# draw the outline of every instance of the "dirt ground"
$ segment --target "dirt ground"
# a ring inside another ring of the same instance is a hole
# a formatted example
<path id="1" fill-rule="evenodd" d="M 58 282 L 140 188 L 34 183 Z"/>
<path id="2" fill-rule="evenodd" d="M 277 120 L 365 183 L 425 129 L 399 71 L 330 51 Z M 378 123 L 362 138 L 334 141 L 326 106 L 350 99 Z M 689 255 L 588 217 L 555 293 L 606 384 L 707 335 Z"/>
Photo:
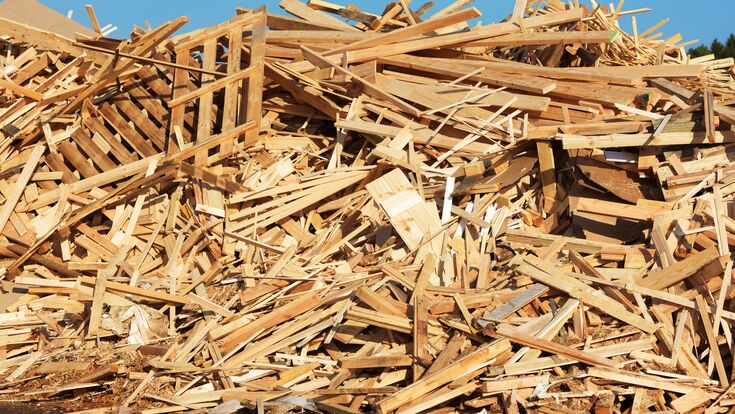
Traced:
<path id="1" fill-rule="evenodd" d="M 0 402 L 0 414 L 35 414 L 41 412 L 49 414 L 58 414 L 68 412 L 59 405 L 47 403 L 22 403 Z"/>

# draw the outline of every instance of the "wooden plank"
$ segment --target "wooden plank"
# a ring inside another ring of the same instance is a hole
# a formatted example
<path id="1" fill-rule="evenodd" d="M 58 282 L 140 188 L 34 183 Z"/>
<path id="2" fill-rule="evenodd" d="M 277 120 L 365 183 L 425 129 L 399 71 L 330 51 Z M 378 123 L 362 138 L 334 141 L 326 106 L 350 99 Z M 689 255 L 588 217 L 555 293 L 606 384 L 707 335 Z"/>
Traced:
<path id="1" fill-rule="evenodd" d="M 620 370 L 597 367 L 592 367 L 588 369 L 588 375 L 597 378 L 618 382 L 640 386 L 653 389 L 659 389 L 682 394 L 689 394 L 700 388 L 670 381 L 662 380 L 653 376 L 637 374 Z"/>
<path id="2" fill-rule="evenodd" d="M 582 32 L 571 31 L 567 32 L 546 32 L 524 33 L 517 33 L 494 37 L 487 39 L 470 42 L 462 45 L 466 47 L 510 47 L 540 45 L 550 45 L 584 43 L 595 43 L 600 44 L 611 43 L 617 36 L 617 31 L 588 31 Z"/>
<path id="3" fill-rule="evenodd" d="M 26 162 L 11 191 L 11 193 L 6 195 L 6 199 L 0 212 L 0 233 L 5 228 L 15 208 L 23 193 L 24 188 L 30 180 L 38 164 L 46 149 L 45 145 L 38 145 L 33 148 L 30 156 Z"/>
<path id="4" fill-rule="evenodd" d="M 381 99 L 390 103 L 402 110 L 416 116 L 420 115 L 421 111 L 389 93 L 385 93 L 380 87 L 358 76 L 351 71 L 336 64 L 305 46 L 301 46 L 301 50 L 305 57 L 316 66 L 322 68 L 331 67 L 336 71 L 350 78 L 354 81 L 360 83 L 368 94 L 372 95 L 376 98 Z"/>
<path id="5" fill-rule="evenodd" d="M 642 146 L 655 147 L 678 145 L 688 145 L 706 143 L 722 144 L 735 142 L 735 132 L 731 131 L 715 131 L 711 140 L 707 141 L 707 137 L 705 132 L 663 132 L 652 138 L 650 134 L 618 134 L 589 137 L 569 135 L 560 135 L 564 149 L 590 149 L 613 148 L 642 147 Z"/>
<path id="6" fill-rule="evenodd" d="M 674 285 L 692 276 L 706 265 L 720 258 L 718 250 L 710 248 L 695 254 L 666 268 L 651 272 L 637 283 L 641 286 L 651 289 L 661 290 Z"/>
<path id="7" fill-rule="evenodd" d="M 255 128 L 246 133 L 245 139 L 247 144 L 251 144 L 256 141 L 260 133 L 262 114 L 262 92 L 264 77 L 266 41 L 266 29 L 265 31 L 266 19 L 264 8 L 259 14 L 259 19 L 253 24 L 252 28 L 250 56 L 250 67 L 255 68 L 255 73 L 250 78 L 248 84 L 248 93 L 241 96 L 240 106 L 242 111 L 240 115 L 242 122 L 255 122 Z"/>
<path id="8" fill-rule="evenodd" d="M 395 230 L 410 249 L 416 249 L 428 237 L 441 229 L 441 223 L 437 212 L 429 207 L 420 197 L 403 173 L 397 169 L 366 185 L 366 189 L 384 210 Z M 436 254 L 440 251 L 441 240 L 433 240 L 432 245 Z"/>
<path id="9" fill-rule="evenodd" d="M 100 334 L 98 331 L 102 317 L 102 313 L 108 280 L 114 277 L 119 265 L 126 257 L 131 245 L 125 245 L 117 251 L 112 259 L 103 270 L 100 270 L 97 274 L 94 287 L 94 293 L 92 301 L 92 306 L 90 312 L 90 322 L 87 329 L 87 337 L 94 337 Z"/>
<path id="10" fill-rule="evenodd" d="M 181 106 L 177 106 L 171 109 L 169 119 L 170 125 L 168 131 L 168 138 L 166 146 L 167 154 L 172 154 L 179 151 L 181 143 L 177 142 L 176 129 L 183 130 L 185 117 L 185 107 Z M 188 79 L 189 75 L 187 71 L 178 68 L 174 70 L 173 79 L 171 86 L 171 99 L 173 100 L 187 93 Z M 178 53 L 176 56 L 176 63 L 183 64 L 189 63 L 190 56 L 185 53 Z"/>
<path id="11" fill-rule="evenodd" d="M 39 101 L 43 99 L 43 94 L 35 91 L 31 89 L 23 87 L 11 81 L 0 79 L 0 88 L 6 89 L 16 94 L 27 97 L 36 101 Z"/>
<path id="12" fill-rule="evenodd" d="M 146 114 L 130 101 L 128 95 L 125 99 L 115 103 L 115 108 L 122 113 L 141 130 L 141 134 L 150 141 L 157 151 L 163 150 L 165 146 L 165 142 L 161 137 L 162 133 L 161 129 L 152 122 L 149 117 L 150 115 Z"/>
<path id="13" fill-rule="evenodd" d="M 577 280 L 561 274 L 546 262 L 530 256 L 526 256 L 523 260 L 531 266 L 523 267 L 524 273 L 536 280 L 546 285 L 566 292 L 572 297 L 580 300 L 599 309 L 604 312 L 629 324 L 637 327 L 643 331 L 649 333 L 655 332 L 657 328 L 654 323 L 650 322 L 631 312 L 618 302 Z"/>
<path id="14" fill-rule="evenodd" d="M 238 109 L 240 88 L 242 84 L 241 79 L 245 79 L 251 75 L 247 71 L 257 70 L 251 67 L 245 70 L 241 70 L 242 58 L 241 50 L 243 45 L 242 26 L 236 26 L 228 32 L 227 76 L 207 85 L 212 87 L 226 79 L 232 79 L 215 87 L 219 88 L 224 85 L 225 89 L 224 101 L 222 111 L 222 129 L 227 130 L 233 128 L 237 123 L 239 113 Z M 223 150 L 230 150 L 232 146 L 228 143 L 223 144 Z M 174 99 L 168 103 L 169 107 L 175 106 Z M 180 96 L 177 99 L 183 100 Z"/>
<path id="15" fill-rule="evenodd" d="M 432 32 L 438 29 L 475 18 L 480 17 L 481 13 L 475 8 L 469 8 L 438 18 L 427 20 L 415 25 L 411 25 L 404 28 L 384 33 L 383 34 L 359 41 L 343 47 L 334 49 L 329 52 L 329 55 L 337 55 L 349 51 L 379 46 L 386 46 L 398 42 L 408 40 L 422 34 Z"/>
<path id="16" fill-rule="evenodd" d="M 510 339 L 513 341 L 532 348 L 562 356 L 581 362 L 595 366 L 601 366 L 613 368 L 617 366 L 615 362 L 606 358 L 587 352 L 581 351 L 559 344 L 549 341 L 533 337 L 529 335 L 502 326 L 496 331 L 497 334 Z"/>
<path id="17" fill-rule="evenodd" d="M 443 369 L 437 371 L 383 399 L 376 404 L 379 412 L 384 413 L 391 412 L 407 403 L 435 390 L 459 377 L 466 375 L 479 369 L 487 365 L 493 358 L 506 351 L 510 350 L 510 342 L 504 339 L 482 346 L 475 351 Z"/>
<path id="18" fill-rule="evenodd" d="M 90 3 L 84 6 L 89 17 L 92 28 L 96 33 L 102 34 L 102 31 L 97 18 L 93 7 Z"/>
<path id="19" fill-rule="evenodd" d="M 155 155 L 158 153 L 148 140 L 145 139 L 135 128 L 131 127 L 123 117 L 108 103 L 104 103 L 99 109 L 99 112 L 105 119 L 123 138 L 135 151 L 143 157 L 147 157 Z"/>
<path id="20" fill-rule="evenodd" d="M 492 323 L 503 320 L 538 297 L 548 292 L 548 287 L 542 284 L 536 283 L 529 288 L 524 290 L 507 302 L 499 306 L 492 311 L 486 314 L 477 322 L 481 327 L 485 327 Z"/>
<path id="21" fill-rule="evenodd" d="M 257 332 L 261 330 L 266 329 L 289 320 L 296 316 L 304 313 L 317 307 L 321 304 L 317 296 L 310 294 L 291 302 L 286 305 L 279 308 L 277 312 L 270 313 L 254 322 L 232 332 L 222 339 L 222 347 L 227 350 L 231 349 L 239 343 L 249 338 Z"/>
<path id="22" fill-rule="evenodd" d="M 409 40 L 385 46 L 375 46 L 370 48 L 353 51 L 348 58 L 350 63 L 363 62 L 382 57 L 404 54 L 422 50 L 458 45 L 478 40 L 519 32 L 520 28 L 515 23 L 506 22 L 498 24 L 485 26 L 465 32 L 425 37 L 420 37 L 414 40 Z M 541 16 L 530 17 L 524 20 L 524 27 L 530 29 L 547 25 L 556 25 L 581 20 L 582 16 L 580 8 L 559 12 L 551 13 Z M 699 66 L 700 71 L 705 68 Z"/>
<path id="23" fill-rule="evenodd" d="M 417 84 L 383 76 L 378 76 L 378 85 L 383 88 L 386 92 L 428 108 L 443 107 L 453 104 L 463 99 L 467 92 L 460 89 L 443 86 Z M 495 93 L 484 98 L 478 99 L 477 103 L 496 107 L 502 107 L 513 97 L 518 98 L 508 107 L 524 111 L 547 111 L 550 102 L 548 98 L 517 94 L 510 94 L 503 91 Z M 482 119 L 489 119 L 493 113 L 480 108 L 469 107 L 458 110 L 457 115 L 469 118 L 476 116 Z"/>
<path id="24" fill-rule="evenodd" d="M 55 50 L 62 48 L 71 55 L 77 57 L 81 56 L 86 53 L 97 63 L 103 63 L 106 59 L 104 56 L 96 53 L 91 53 L 82 48 L 75 45 L 73 40 L 49 31 L 37 29 L 25 24 L 8 19 L 0 18 L 0 29 L 7 35 L 20 42 L 26 42 L 48 50 Z"/>
<path id="25" fill-rule="evenodd" d="M 552 144 L 550 142 L 540 141 L 536 144 L 539 162 L 539 172 L 545 200 L 544 208 L 546 212 L 549 212 L 557 198 L 556 171 Z"/>
<path id="26" fill-rule="evenodd" d="M 168 302 L 174 304 L 186 305 L 191 302 L 189 300 L 183 297 L 148 289 L 130 286 L 116 282 L 108 281 L 105 288 L 114 291 L 134 295 L 148 300 L 162 302 Z M 83 283 L 95 285 L 96 281 L 96 278 L 84 276 L 81 279 Z"/>
<path id="27" fill-rule="evenodd" d="M 704 299 L 701 295 L 696 295 L 695 300 L 700 317 L 705 330 L 706 335 L 710 348 L 710 358 L 713 358 L 720 382 L 725 387 L 729 385 L 729 380 L 727 372 L 725 369 L 719 349 L 719 344 L 715 335 L 710 317 L 708 311 L 707 312 L 708 307 Z"/>
<path id="28" fill-rule="evenodd" d="M 409 355 L 372 355 L 374 356 L 367 357 L 361 356 L 349 358 L 343 358 L 340 362 L 340 367 L 350 369 L 380 368 L 381 367 L 390 367 L 411 366 L 413 363 L 413 357 Z"/>
<path id="29" fill-rule="evenodd" d="M 473 70 L 473 65 L 462 65 L 460 63 L 428 58 L 404 55 L 379 58 L 379 62 L 385 64 L 433 74 L 438 74 L 455 78 L 458 78 Z M 490 70 L 469 76 L 468 79 L 485 83 L 489 85 L 513 88 L 513 89 L 534 94 L 544 95 L 552 91 L 556 88 L 556 84 L 552 81 L 538 77 L 526 75 L 519 75 L 514 77 L 510 77 L 503 75 L 494 75 Z"/>
<path id="30" fill-rule="evenodd" d="M 693 409 L 710 401 L 709 393 L 702 389 L 698 389 L 694 391 L 677 398 L 671 402 L 671 406 L 675 409 L 677 413 L 686 413 L 692 411 Z"/>
<path id="31" fill-rule="evenodd" d="M 214 77 L 210 75 L 201 74 L 201 84 L 206 90 L 199 99 L 196 134 L 196 143 L 204 141 L 211 135 L 213 126 L 213 91 L 205 87 L 209 83 L 214 82 Z M 205 40 L 204 45 L 202 59 L 202 68 L 209 70 L 213 70 L 216 64 L 217 46 L 217 38 Z M 195 157 L 195 163 L 200 164 L 204 163 L 206 158 L 206 154 L 200 151 Z"/>
<path id="32" fill-rule="evenodd" d="M 78 147 L 82 149 L 99 168 L 102 171 L 112 170 L 117 167 L 117 164 L 111 160 L 103 150 L 84 132 L 80 128 L 72 134 L 72 139 L 77 143 Z"/>
<path id="33" fill-rule="evenodd" d="M 534 388 L 540 384 L 547 382 L 549 378 L 548 374 L 527 377 L 506 379 L 483 383 L 480 389 L 483 393 L 491 393 L 528 388 Z"/>
<path id="34" fill-rule="evenodd" d="M 322 26 L 331 28 L 335 30 L 356 31 L 358 30 L 356 28 L 338 19 L 327 14 L 310 8 L 305 4 L 297 0 L 282 0 L 278 5 L 287 12 L 304 20 L 310 22 L 314 22 Z"/>

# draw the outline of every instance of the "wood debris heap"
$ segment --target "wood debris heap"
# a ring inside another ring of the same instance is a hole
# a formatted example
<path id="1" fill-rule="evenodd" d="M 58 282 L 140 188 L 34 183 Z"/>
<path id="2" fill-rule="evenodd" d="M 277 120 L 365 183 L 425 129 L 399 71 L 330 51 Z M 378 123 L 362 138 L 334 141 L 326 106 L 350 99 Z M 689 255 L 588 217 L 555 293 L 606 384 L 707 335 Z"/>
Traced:
<path id="1" fill-rule="evenodd" d="M 555 0 L 517 0 L 511 15 L 498 24 L 478 24 L 479 11 L 460 0 L 441 10 L 396 0 L 379 15 L 318 0 L 282 0 L 279 6 L 289 15 L 241 7 L 229 21 L 184 34 L 185 16 L 154 28 L 136 28 L 128 41 L 78 33 L 75 38 L 10 19 L 0 19 L 0 287 L 0 400 L 42 402 L 88 413 L 242 412 L 555 413 L 735 412 L 734 304 L 732 247 L 735 243 L 735 85 L 732 59 L 688 58 L 681 34 L 666 38 L 659 30 L 666 20 L 647 29 L 635 26 L 635 15 L 649 10 Z M 95 33 L 104 32 L 88 5 Z M 632 35 L 619 27 L 633 18 Z"/>

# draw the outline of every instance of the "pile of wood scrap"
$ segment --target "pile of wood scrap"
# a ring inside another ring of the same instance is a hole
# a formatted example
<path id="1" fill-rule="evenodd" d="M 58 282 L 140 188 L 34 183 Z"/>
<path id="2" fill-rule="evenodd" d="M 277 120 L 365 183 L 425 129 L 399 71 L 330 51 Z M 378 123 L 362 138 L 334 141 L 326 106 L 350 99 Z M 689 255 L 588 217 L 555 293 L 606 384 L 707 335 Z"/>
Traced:
<path id="1" fill-rule="evenodd" d="M 732 59 L 688 58 L 681 34 L 666 37 L 658 31 L 665 21 L 648 28 L 636 27 L 635 16 L 650 10 L 555 0 L 517 0 L 511 14 L 499 24 L 481 24 L 479 11 L 460 0 L 441 10 L 392 1 L 380 15 L 319 0 L 282 0 L 283 14 L 240 8 L 229 21 L 183 34 L 185 16 L 154 28 L 135 28 L 128 41 L 107 38 L 88 5 L 94 34 L 66 34 L 0 18 L 0 356 L 0 400 L 61 404 L 66 412 L 207 412 L 452 413 L 457 412 L 558 413 L 735 412 L 735 306 L 731 246 L 735 244 L 735 85 Z M 632 35 L 619 26 L 633 18 Z"/>

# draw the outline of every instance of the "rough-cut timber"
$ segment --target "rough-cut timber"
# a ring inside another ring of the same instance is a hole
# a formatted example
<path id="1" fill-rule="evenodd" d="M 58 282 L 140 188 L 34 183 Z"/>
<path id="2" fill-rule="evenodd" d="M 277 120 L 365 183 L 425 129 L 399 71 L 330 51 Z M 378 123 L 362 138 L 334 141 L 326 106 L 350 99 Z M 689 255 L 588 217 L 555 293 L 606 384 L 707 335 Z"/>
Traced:
<path id="1" fill-rule="evenodd" d="M 107 37 L 116 27 L 99 23 L 92 5 L 85 6 L 91 30 L 33 1 L 5 0 L 0 11 L 0 399 L 37 410 L 94 413 L 499 413 L 733 413 L 735 299 L 731 247 L 735 245 L 735 85 L 732 59 L 689 58 L 681 34 L 668 37 L 659 32 L 666 20 L 649 28 L 636 26 L 634 16 L 649 9 L 627 10 L 624 5 L 552 0 L 517 0 L 499 24 L 476 24 L 481 11 L 460 0 L 441 8 L 398 0 L 375 12 L 319 0 L 283 0 L 279 10 L 238 8 L 227 21 L 192 31 L 185 16 L 146 30 L 137 27 L 125 41 Z M 620 31 L 632 17 L 634 33 Z"/>

